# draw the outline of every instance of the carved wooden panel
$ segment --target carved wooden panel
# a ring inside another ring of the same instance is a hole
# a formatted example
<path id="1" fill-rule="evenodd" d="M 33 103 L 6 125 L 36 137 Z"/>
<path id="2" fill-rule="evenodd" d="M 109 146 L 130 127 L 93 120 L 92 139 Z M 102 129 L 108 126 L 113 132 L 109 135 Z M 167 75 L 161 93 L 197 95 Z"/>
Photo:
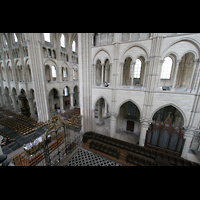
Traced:
<path id="1" fill-rule="evenodd" d="M 169 149 L 173 151 L 176 149 L 178 139 L 178 135 L 179 134 L 175 133 L 171 136 L 171 139 L 169 145 Z"/>
<path id="2" fill-rule="evenodd" d="M 153 134 L 151 142 L 152 145 L 157 145 L 159 135 L 159 131 L 160 130 L 156 129 L 154 131 L 153 129 Z"/>
<path id="3" fill-rule="evenodd" d="M 166 129 L 161 132 L 159 141 L 158 146 L 162 148 L 167 148 L 168 147 L 169 137 L 170 139 L 169 131 Z"/>
<path id="4" fill-rule="evenodd" d="M 155 123 L 151 124 L 147 131 L 145 143 L 145 147 L 146 146 L 150 145 L 160 147 L 158 148 L 168 149 L 172 151 L 179 152 L 181 155 L 185 140 L 184 137 L 183 139 L 184 134 L 181 129 L 181 123 L 179 122 L 177 122 L 173 127 L 172 122 L 170 116 L 171 115 L 169 115 L 166 120 L 162 123 L 159 116 Z"/>

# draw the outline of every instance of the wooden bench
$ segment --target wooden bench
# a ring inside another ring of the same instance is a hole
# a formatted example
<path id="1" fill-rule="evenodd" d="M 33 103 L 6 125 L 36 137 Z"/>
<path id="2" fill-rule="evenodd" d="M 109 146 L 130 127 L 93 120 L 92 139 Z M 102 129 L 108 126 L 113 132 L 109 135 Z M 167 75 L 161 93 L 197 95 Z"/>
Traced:
<path id="1" fill-rule="evenodd" d="M 94 149 L 101 152 L 112 156 L 117 158 L 118 160 L 119 158 L 119 150 L 106 145 L 104 145 L 100 143 L 92 141 L 91 143 L 90 141 L 89 147 L 90 149 Z"/>
<path id="2" fill-rule="evenodd" d="M 34 166 L 40 162 L 40 161 L 44 159 L 43 155 L 40 153 L 39 152 L 36 156 L 29 161 L 29 166 Z"/>

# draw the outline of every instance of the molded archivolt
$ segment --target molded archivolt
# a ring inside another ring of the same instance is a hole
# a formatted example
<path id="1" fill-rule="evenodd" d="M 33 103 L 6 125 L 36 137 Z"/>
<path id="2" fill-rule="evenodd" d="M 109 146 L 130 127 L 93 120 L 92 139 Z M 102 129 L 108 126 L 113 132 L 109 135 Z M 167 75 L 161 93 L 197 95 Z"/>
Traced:
<path id="1" fill-rule="evenodd" d="M 45 66 L 48 65 L 51 67 L 51 66 L 55 66 L 56 68 L 57 64 L 57 62 L 56 64 L 53 60 L 49 59 L 47 60 L 46 60 L 44 64 Z"/>
<path id="2" fill-rule="evenodd" d="M 120 62 L 124 62 L 124 61 L 127 57 L 131 57 L 133 61 L 136 61 L 137 58 L 141 56 L 142 56 L 146 59 L 144 60 L 147 60 L 149 56 L 149 53 L 147 49 L 142 45 L 138 44 L 136 44 L 129 46 L 122 54 L 121 59 L 120 57 Z"/>
<path id="3" fill-rule="evenodd" d="M 142 115 L 142 111 L 140 107 L 136 102 L 131 99 L 128 99 L 120 103 L 116 111 L 117 114 L 119 115 L 120 108 L 121 106 L 129 101 L 136 105 L 139 110 L 140 114 L 141 117 Z"/>
<path id="4" fill-rule="evenodd" d="M 163 105 L 154 110 L 151 115 L 151 119 L 153 119 L 154 114 L 159 110 L 163 108 L 168 106 L 172 106 L 176 108 L 182 115 L 183 119 L 183 126 L 186 126 L 187 124 L 187 119 L 185 113 L 176 105 L 172 103 L 168 103 L 168 104 Z"/>
<path id="5" fill-rule="evenodd" d="M 181 59 L 186 53 L 193 53 L 194 55 L 194 59 L 198 59 L 199 57 L 200 49 L 200 45 L 196 40 L 189 38 L 182 38 L 173 42 L 165 48 L 161 54 L 161 60 L 163 60 L 167 55 L 171 54 L 175 54 L 177 58 L 177 59 Z"/>
<path id="6" fill-rule="evenodd" d="M 94 56 L 93 60 L 93 64 L 96 64 L 97 60 L 100 60 L 102 62 L 100 63 L 105 63 L 106 59 L 108 59 L 111 64 L 111 57 L 109 53 L 104 49 L 100 49 Z"/>

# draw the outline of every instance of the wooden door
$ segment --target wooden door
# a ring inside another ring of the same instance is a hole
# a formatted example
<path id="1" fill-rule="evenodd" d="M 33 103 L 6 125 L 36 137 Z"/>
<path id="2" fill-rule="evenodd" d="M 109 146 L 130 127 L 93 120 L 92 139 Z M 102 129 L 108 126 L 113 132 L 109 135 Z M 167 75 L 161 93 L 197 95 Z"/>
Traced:
<path id="1" fill-rule="evenodd" d="M 125 130 L 133 132 L 134 130 L 134 121 L 129 121 L 128 119 L 127 124 L 127 129 Z"/>

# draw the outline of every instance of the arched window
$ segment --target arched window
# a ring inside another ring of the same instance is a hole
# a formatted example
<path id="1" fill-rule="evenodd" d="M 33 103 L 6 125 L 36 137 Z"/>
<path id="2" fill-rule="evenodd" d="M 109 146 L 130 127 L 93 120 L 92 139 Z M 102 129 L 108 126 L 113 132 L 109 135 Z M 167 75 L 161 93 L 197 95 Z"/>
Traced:
<path id="1" fill-rule="evenodd" d="M 52 66 L 52 77 L 55 78 L 56 78 L 56 71 L 55 66 Z"/>
<path id="2" fill-rule="evenodd" d="M 14 41 L 17 42 L 18 42 L 18 40 L 16 34 L 14 32 Z"/>
<path id="3" fill-rule="evenodd" d="M 61 42 L 61 47 L 65 48 L 65 38 L 63 34 L 61 36 L 60 44 Z"/>
<path id="4" fill-rule="evenodd" d="M 64 89 L 64 96 L 68 96 L 68 88 L 66 86 Z"/>
<path id="5" fill-rule="evenodd" d="M 63 68 L 63 77 L 66 78 L 67 78 L 67 72 L 66 68 Z"/>
<path id="6" fill-rule="evenodd" d="M 141 66 L 141 62 L 138 58 L 136 61 L 136 63 L 134 69 L 134 78 L 140 78 Z"/>
<path id="7" fill-rule="evenodd" d="M 45 41 L 50 43 L 50 33 L 44 33 L 44 39 Z"/>
<path id="8" fill-rule="evenodd" d="M 164 62 L 162 66 L 161 77 L 159 78 L 164 79 L 170 79 L 172 67 L 172 63 L 173 63 L 172 59 L 170 57 L 166 57 L 164 60 Z"/>
<path id="9" fill-rule="evenodd" d="M 76 48 L 75 49 L 76 44 L 75 41 L 73 41 L 72 46 L 72 51 L 75 52 Z"/>

